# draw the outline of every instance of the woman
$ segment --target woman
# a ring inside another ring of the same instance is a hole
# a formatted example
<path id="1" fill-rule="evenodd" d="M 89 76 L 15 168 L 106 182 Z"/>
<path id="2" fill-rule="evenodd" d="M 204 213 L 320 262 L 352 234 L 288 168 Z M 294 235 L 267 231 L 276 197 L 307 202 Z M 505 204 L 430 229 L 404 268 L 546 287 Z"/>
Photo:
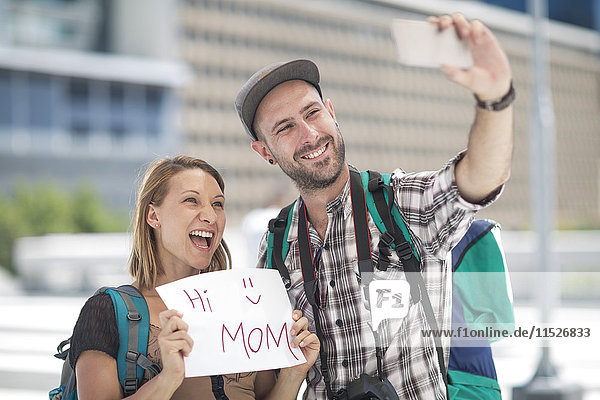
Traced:
<path id="1" fill-rule="evenodd" d="M 192 352 L 193 342 L 187 331 L 188 327 L 176 310 L 168 310 L 155 290 L 157 286 L 196 274 L 227 269 L 230 263 L 230 255 L 226 244 L 222 239 L 226 221 L 224 206 L 224 182 L 219 173 L 205 161 L 185 156 L 158 160 L 147 171 L 140 188 L 133 223 L 133 246 L 130 261 L 130 272 L 135 280 L 134 285 L 144 296 L 150 312 L 150 330 L 148 344 L 148 359 L 162 366 L 162 370 L 156 377 L 145 381 L 131 399 L 176 399 L 213 398 L 210 377 L 184 378 L 184 357 Z M 118 335 L 113 306 L 109 295 L 101 294 L 91 297 L 83 308 L 75 327 L 71 345 L 70 356 L 76 372 L 79 399 L 123 399 L 123 391 L 117 376 Z M 282 369 L 276 381 L 274 371 L 264 371 L 224 376 L 225 393 L 229 399 L 295 399 L 302 381 L 318 355 L 319 342 L 316 336 L 307 331 L 307 321 L 297 309 L 293 314 L 292 334 L 297 333 L 291 345 L 300 347 L 307 360 L 306 364 Z"/>

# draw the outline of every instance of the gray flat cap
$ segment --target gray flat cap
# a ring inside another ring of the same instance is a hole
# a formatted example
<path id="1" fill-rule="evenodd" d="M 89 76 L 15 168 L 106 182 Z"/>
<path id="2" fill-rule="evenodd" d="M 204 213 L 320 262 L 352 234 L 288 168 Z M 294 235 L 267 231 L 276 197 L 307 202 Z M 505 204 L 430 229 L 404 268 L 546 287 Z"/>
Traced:
<path id="1" fill-rule="evenodd" d="M 258 140 L 256 135 L 252 128 L 257 108 L 264 97 L 274 88 L 281 83 L 292 80 L 303 80 L 315 86 L 321 97 L 322 95 L 319 83 L 320 78 L 318 68 L 311 60 L 302 59 L 285 62 L 280 62 L 268 65 L 255 73 L 250 78 L 241 88 L 235 100 L 235 108 L 243 125 L 246 132 L 252 140 Z"/>

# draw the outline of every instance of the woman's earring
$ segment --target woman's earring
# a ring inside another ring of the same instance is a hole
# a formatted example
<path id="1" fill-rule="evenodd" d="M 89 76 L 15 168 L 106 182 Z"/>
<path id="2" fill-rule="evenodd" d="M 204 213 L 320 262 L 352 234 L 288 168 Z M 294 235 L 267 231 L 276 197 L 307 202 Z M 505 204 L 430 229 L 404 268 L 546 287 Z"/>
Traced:
<path id="1" fill-rule="evenodd" d="M 334 121 L 337 128 L 338 126 L 339 128 L 339 125 L 337 121 Z"/>
<path id="2" fill-rule="evenodd" d="M 154 225 L 158 228 L 159 226 L 159 224 Z"/>
<path id="3" fill-rule="evenodd" d="M 271 165 L 274 164 L 274 160 L 273 159 L 269 159 L 268 161 Z"/>

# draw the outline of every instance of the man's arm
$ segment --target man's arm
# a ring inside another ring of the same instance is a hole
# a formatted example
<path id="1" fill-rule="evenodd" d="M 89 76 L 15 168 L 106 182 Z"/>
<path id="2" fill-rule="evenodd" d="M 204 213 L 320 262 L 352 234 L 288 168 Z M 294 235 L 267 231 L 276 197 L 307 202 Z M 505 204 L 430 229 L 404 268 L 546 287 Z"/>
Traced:
<path id="1" fill-rule="evenodd" d="M 489 111 L 477 106 L 475 120 L 471 128 L 466 155 L 457 165 L 455 171 L 455 178 L 461 196 L 470 202 L 479 203 L 490 195 L 494 190 L 507 181 L 510 175 L 514 136 L 514 124 L 513 105 L 499 111 Z M 482 101 L 498 100 L 508 93 L 511 86 L 512 75 L 507 56 L 489 29 L 478 20 L 468 21 L 459 13 L 451 16 L 431 17 L 429 21 L 438 25 L 439 29 L 448 29 L 454 27 L 459 35 L 467 41 L 473 58 L 474 66 L 467 71 L 453 66 L 446 65 L 441 68 L 449 79 L 460 84 L 468 89 Z"/>

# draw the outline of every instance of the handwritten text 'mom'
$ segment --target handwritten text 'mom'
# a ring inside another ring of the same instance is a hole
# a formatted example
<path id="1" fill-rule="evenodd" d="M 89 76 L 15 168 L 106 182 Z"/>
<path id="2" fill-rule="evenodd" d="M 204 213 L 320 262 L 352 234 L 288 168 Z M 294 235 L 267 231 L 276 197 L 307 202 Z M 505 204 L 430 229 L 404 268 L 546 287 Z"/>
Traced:
<path id="1" fill-rule="evenodd" d="M 297 361 L 298 359 L 292 350 L 290 343 L 290 339 L 288 334 L 287 323 L 283 323 L 277 339 L 268 322 L 264 330 L 256 326 L 248 332 L 248 329 L 244 327 L 244 322 L 240 322 L 237 328 L 230 329 L 224 323 L 222 326 L 222 345 L 223 353 L 231 349 L 232 345 L 237 342 L 238 346 L 242 345 L 248 358 L 251 358 L 251 353 L 257 353 L 260 351 L 267 351 L 273 348 L 279 348 L 283 338 L 290 353 Z M 235 334 L 230 333 L 235 329 Z"/>

